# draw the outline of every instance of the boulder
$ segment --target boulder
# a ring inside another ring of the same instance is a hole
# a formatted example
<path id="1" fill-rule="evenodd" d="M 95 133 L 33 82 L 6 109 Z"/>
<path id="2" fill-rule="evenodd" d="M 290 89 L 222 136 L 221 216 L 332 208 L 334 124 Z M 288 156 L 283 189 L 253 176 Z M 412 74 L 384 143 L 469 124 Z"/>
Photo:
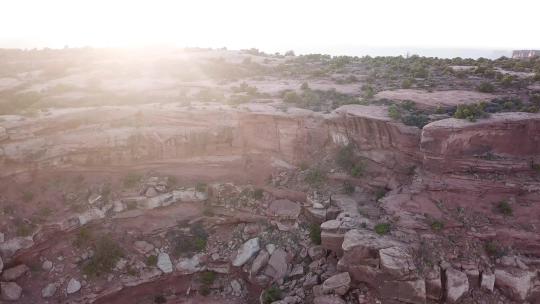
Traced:
<path id="1" fill-rule="evenodd" d="M 483 271 L 481 275 L 481 280 L 480 287 L 487 290 L 492 291 L 494 290 L 495 279 L 495 275 L 493 272 L 489 271 Z"/>
<path id="2" fill-rule="evenodd" d="M 165 273 L 170 273 L 174 270 L 173 269 L 172 263 L 168 254 L 163 252 L 160 252 L 158 256 L 157 267 L 162 271 Z"/>
<path id="3" fill-rule="evenodd" d="M 468 292 L 469 288 L 468 278 L 466 274 L 453 268 L 450 267 L 446 269 L 446 298 L 449 303 L 454 303 L 458 301 L 464 294 Z"/>
<path id="4" fill-rule="evenodd" d="M 256 274 L 261 269 L 265 266 L 266 266 L 270 257 L 270 254 L 265 250 L 261 250 L 255 259 L 252 264 L 250 273 L 252 274 Z"/>
<path id="5" fill-rule="evenodd" d="M 271 255 L 264 273 L 268 276 L 273 278 L 274 280 L 278 280 L 285 277 L 287 273 L 288 268 L 287 257 L 287 253 L 283 250 L 278 248 Z"/>
<path id="6" fill-rule="evenodd" d="M 276 201 L 271 202 L 266 212 L 270 216 L 277 217 L 283 219 L 295 220 L 299 217 L 301 210 L 300 205 L 296 203 L 286 199 L 274 200 Z"/>
<path id="7" fill-rule="evenodd" d="M 535 273 L 530 271 L 524 270 L 517 268 L 510 268 L 506 269 L 495 269 L 495 286 L 502 291 L 501 292 L 505 294 L 511 298 L 517 301 L 525 301 L 527 298 L 532 288 L 534 283 Z"/>
<path id="8" fill-rule="evenodd" d="M 28 266 L 24 265 L 25 264 L 21 264 L 14 267 L 4 270 L 2 274 L 2 280 L 7 281 L 13 281 L 17 279 L 27 272 L 29 270 Z"/>
<path id="9" fill-rule="evenodd" d="M 426 294 L 426 298 L 431 299 L 436 301 L 441 299 L 443 295 L 442 281 L 440 268 L 436 267 L 427 272 L 425 276 Z"/>
<path id="10" fill-rule="evenodd" d="M 2 299 L 6 301 L 16 301 L 20 298 L 22 293 L 22 289 L 17 283 L 13 282 L 1 282 L 0 285 L 0 291 Z"/>
<path id="11" fill-rule="evenodd" d="M 71 278 L 68 283 L 66 289 L 67 294 L 72 294 L 78 292 L 81 288 L 81 283 L 77 280 L 73 278 Z"/>
<path id="12" fill-rule="evenodd" d="M 25 249 L 31 247 L 34 243 L 32 237 L 16 237 L 2 243 L 0 243 L 0 253 L 4 258 L 9 257 L 10 257 L 17 252 L 17 251 L 21 249 Z"/>
<path id="13" fill-rule="evenodd" d="M 177 202 L 200 202 L 204 201 L 208 199 L 208 194 L 205 192 L 198 191 L 194 188 L 187 188 L 189 189 L 184 189 L 174 190 L 173 193 L 173 200 Z"/>
<path id="14" fill-rule="evenodd" d="M 243 265 L 260 250 L 259 239 L 260 238 L 254 238 L 245 242 L 238 250 L 236 256 L 232 262 L 233 266 L 237 267 L 241 267 Z"/>
<path id="15" fill-rule="evenodd" d="M 197 272 L 203 270 L 203 265 L 202 267 L 201 262 L 202 254 L 197 254 L 190 258 L 184 258 L 179 261 L 176 265 L 176 270 L 183 274 L 192 274 Z"/>
<path id="16" fill-rule="evenodd" d="M 416 280 L 408 281 L 383 281 L 378 288 L 379 292 L 383 298 L 388 299 L 396 300 L 400 302 L 409 303 L 422 304 L 426 302 L 426 288 L 425 281 L 421 279 Z"/>
<path id="17" fill-rule="evenodd" d="M 308 249 L 308 254 L 312 260 L 316 260 L 320 259 L 325 256 L 326 256 L 326 251 L 322 246 L 316 245 L 318 246 L 313 246 Z"/>
<path id="18" fill-rule="evenodd" d="M 79 215 L 78 214 L 78 218 L 80 225 L 84 225 L 89 222 L 94 220 L 101 219 L 105 217 L 105 213 L 101 210 L 97 208 L 92 208 Z"/>
<path id="19" fill-rule="evenodd" d="M 379 252 L 380 266 L 381 270 L 388 274 L 397 280 L 409 280 L 417 278 L 417 270 L 414 263 L 412 256 L 409 252 L 407 248 L 399 246 L 394 246 L 386 248 L 380 249 Z"/>
<path id="20" fill-rule="evenodd" d="M 55 295 L 58 285 L 55 283 L 50 283 L 44 287 L 41 292 L 42 297 L 45 298 L 49 298 Z"/>
<path id="21" fill-rule="evenodd" d="M 349 289 L 351 282 L 351 278 L 348 272 L 343 272 L 330 277 L 322 283 L 323 294 L 333 293 L 340 295 L 345 295 Z"/>
<path id="22" fill-rule="evenodd" d="M 134 246 L 136 250 L 143 254 L 145 254 L 153 250 L 154 248 L 155 247 L 151 244 L 143 240 L 139 240 L 134 242 Z"/>
<path id="23" fill-rule="evenodd" d="M 53 262 L 48 260 L 45 260 L 42 264 L 42 269 L 45 271 L 50 271 L 53 267 Z"/>
<path id="24" fill-rule="evenodd" d="M 321 296 L 314 297 L 313 304 L 346 304 L 346 302 L 344 300 L 337 296 L 328 295 L 325 295 Z"/>

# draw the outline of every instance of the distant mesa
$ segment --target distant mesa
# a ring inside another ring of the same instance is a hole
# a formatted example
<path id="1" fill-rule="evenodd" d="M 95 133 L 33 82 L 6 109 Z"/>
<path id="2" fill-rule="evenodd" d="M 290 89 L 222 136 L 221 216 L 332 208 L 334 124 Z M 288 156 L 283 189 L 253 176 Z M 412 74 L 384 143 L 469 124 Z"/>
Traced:
<path id="1" fill-rule="evenodd" d="M 525 59 L 537 57 L 540 57 L 540 50 L 514 50 L 512 56 L 513 59 Z"/>

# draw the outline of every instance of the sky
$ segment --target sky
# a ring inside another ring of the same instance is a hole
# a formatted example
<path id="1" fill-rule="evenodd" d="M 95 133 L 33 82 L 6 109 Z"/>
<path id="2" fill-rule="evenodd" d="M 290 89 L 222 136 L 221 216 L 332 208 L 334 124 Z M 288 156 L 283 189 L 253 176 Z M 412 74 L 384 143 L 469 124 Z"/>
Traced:
<path id="1" fill-rule="evenodd" d="M 335 0 L 331 1 L 301 0 L 124 0 L 2 0 L 0 6 L 0 47 L 33 48 L 49 47 L 53 48 L 89 46 L 96 47 L 135 47 L 157 46 L 226 47 L 230 49 L 238 49 L 255 47 L 268 52 L 282 52 L 292 49 L 298 52 L 335 53 L 353 53 L 365 49 L 422 49 L 426 48 L 503 50 L 540 48 L 538 13 L 540 9 L 540 1 L 536 0 L 406 0 Z"/>

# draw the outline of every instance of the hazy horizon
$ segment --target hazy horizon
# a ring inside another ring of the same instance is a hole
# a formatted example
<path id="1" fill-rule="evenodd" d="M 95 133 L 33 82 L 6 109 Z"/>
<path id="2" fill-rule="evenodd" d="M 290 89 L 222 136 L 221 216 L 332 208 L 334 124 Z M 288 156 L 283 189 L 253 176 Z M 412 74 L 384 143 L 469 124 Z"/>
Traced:
<path id="1" fill-rule="evenodd" d="M 59 0 L 51 2 L 33 0 L 5 1 L 0 18 L 0 48 L 61 48 L 65 46 L 76 47 L 151 47 L 155 46 L 228 48 L 235 49 L 257 48 L 268 53 L 283 52 L 291 49 L 299 53 L 324 53 L 334 55 L 403 55 L 407 53 L 427 56 L 446 57 L 496 58 L 504 55 L 509 56 L 512 49 L 531 49 L 540 48 L 540 41 L 533 39 L 537 31 L 536 13 L 540 8 L 540 4 L 529 0 L 521 1 L 519 6 L 512 6 L 502 0 L 468 2 L 464 0 L 437 3 L 415 0 L 406 2 L 388 0 L 380 1 L 340 1 L 330 4 L 303 0 L 292 3 L 280 0 L 269 3 L 237 0 L 223 2 L 207 0 L 199 1 L 106 1 L 100 0 L 91 2 Z"/>

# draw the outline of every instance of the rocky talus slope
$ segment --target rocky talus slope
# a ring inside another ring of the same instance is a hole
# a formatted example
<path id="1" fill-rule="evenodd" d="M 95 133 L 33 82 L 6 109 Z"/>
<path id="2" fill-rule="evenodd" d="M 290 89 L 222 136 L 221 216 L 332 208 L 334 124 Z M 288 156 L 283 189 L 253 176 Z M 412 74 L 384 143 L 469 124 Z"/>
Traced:
<path id="1" fill-rule="evenodd" d="M 53 111 L 47 116 L 30 118 L 6 117 L 0 122 L 0 204 L 3 214 L 0 238 L 1 297 L 5 301 L 29 303 L 355 303 L 540 303 L 540 233 L 540 114 L 502 113 L 474 122 L 450 118 L 428 124 L 421 130 L 389 119 L 385 106 L 347 105 L 327 114 L 295 109 L 284 111 L 259 105 L 248 105 L 238 108 L 215 105 L 181 107 L 170 105 L 145 105 L 134 107 L 107 107 Z M 356 171 L 335 164 L 343 149 L 352 149 Z"/>

